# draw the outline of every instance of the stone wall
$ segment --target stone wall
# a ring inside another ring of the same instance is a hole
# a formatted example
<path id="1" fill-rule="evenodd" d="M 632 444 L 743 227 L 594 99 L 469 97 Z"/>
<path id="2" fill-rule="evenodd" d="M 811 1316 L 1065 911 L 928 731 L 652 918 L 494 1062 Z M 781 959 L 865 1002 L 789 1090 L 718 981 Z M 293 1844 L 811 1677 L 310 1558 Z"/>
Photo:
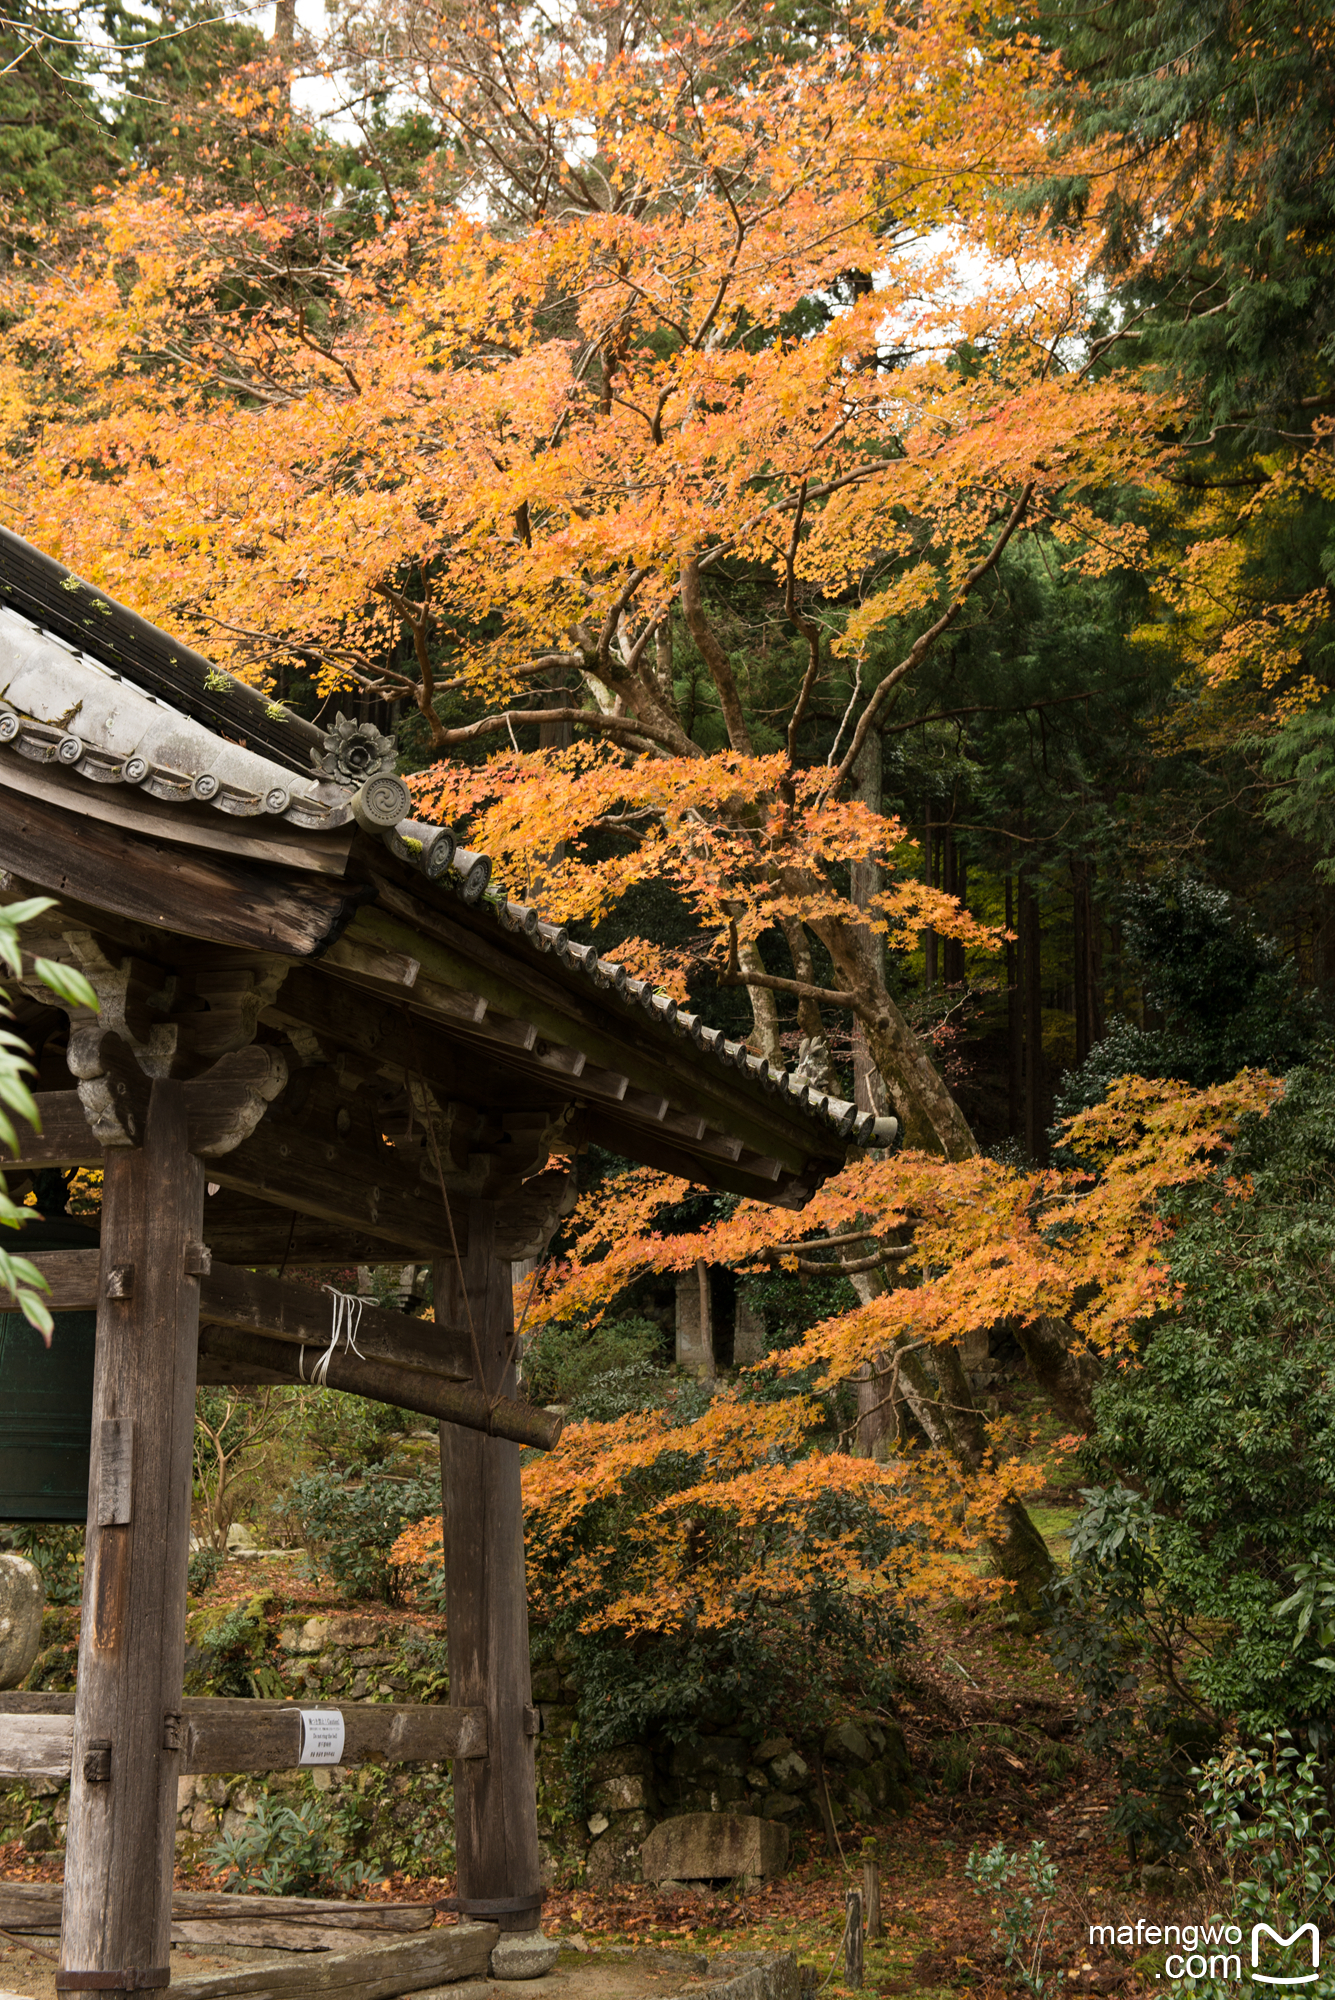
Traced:
<path id="1" fill-rule="evenodd" d="M 540 1833 L 547 1887 L 581 1868 L 591 1888 L 640 1879 L 639 1848 L 659 1820 L 694 1812 L 732 1812 L 779 1820 L 792 1829 L 816 1830 L 822 1825 L 815 1769 L 792 1740 L 779 1734 L 758 1743 L 702 1719 L 695 1744 L 674 1743 L 665 1738 L 620 1745 L 575 1761 L 570 1752 L 577 1721 L 576 1690 L 560 1686 L 554 1669 L 535 1670 L 534 1694 L 543 1725 L 537 1741 Z M 821 1760 L 831 1813 L 837 1827 L 878 1822 L 908 1807 L 912 1773 L 901 1730 L 891 1722 L 844 1721 L 827 1731 L 821 1745 Z"/>
<path id="2" fill-rule="evenodd" d="M 719 1718 L 701 1714 L 695 1744 L 658 1737 L 584 1754 L 577 1740 L 577 1691 L 549 1664 L 534 1670 L 533 1693 L 541 1724 L 536 1746 L 540 1829 L 545 1886 L 585 1879 L 594 1889 L 640 1878 L 639 1849 L 662 1819 L 695 1812 L 734 1812 L 778 1821 L 796 1833 L 822 1827 L 814 1750 L 780 1734 L 757 1742 Z M 282 1608 L 263 1596 L 246 1605 L 194 1613 L 187 1632 L 187 1692 L 296 1698 L 304 1701 L 446 1700 L 443 1626 L 383 1612 L 310 1617 L 273 1615 Z M 262 1799 L 292 1803 L 318 1796 L 349 1836 L 349 1855 L 427 1875 L 448 1873 L 453 1865 L 449 1766 L 324 1769 L 256 1777 L 203 1776 L 179 1781 L 177 1842 L 183 1862 L 201 1861 L 222 1834 L 237 1834 L 253 1821 Z M 818 1749 L 835 1826 L 875 1823 L 906 1807 L 912 1775 L 901 1732 L 890 1721 L 849 1720 L 827 1731 Z M 0 1791 L 0 1840 L 41 1822 L 49 1831 L 37 1843 L 59 1845 L 68 1813 L 68 1785 L 37 1780 Z M 39 1658 L 31 1685 L 71 1686 L 75 1652 L 72 1614 L 49 1614 L 53 1641 Z M 219 1635 L 241 1632 L 240 1650 L 219 1657 Z"/>

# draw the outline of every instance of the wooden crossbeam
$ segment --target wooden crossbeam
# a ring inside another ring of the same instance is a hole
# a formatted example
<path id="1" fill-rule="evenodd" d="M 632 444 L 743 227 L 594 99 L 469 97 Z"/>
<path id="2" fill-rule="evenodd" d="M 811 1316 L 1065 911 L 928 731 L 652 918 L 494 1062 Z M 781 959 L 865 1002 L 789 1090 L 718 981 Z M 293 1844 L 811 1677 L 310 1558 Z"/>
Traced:
<path id="1" fill-rule="evenodd" d="M 344 1727 L 343 1765 L 356 1765 L 376 1758 L 403 1763 L 485 1759 L 488 1754 L 488 1720 L 485 1708 L 390 1703 L 310 1703 L 186 1698 L 179 1723 L 183 1774 L 253 1774 L 298 1768 L 301 1745 L 300 1707 L 340 1712 Z M 70 1774 L 74 1730 L 75 1695 L 0 1693 L 0 1776 L 62 1778 Z"/>
<path id="2" fill-rule="evenodd" d="M 215 1261 L 200 1278 L 200 1322 L 252 1332 L 318 1353 L 329 1343 L 332 1325 L 331 1294 Z M 357 1345 L 364 1357 L 456 1381 L 468 1381 L 471 1370 L 457 1358 L 459 1336 L 454 1332 L 362 1300 L 357 1329 Z M 50 1286 L 48 1304 L 53 1312 L 96 1310 L 98 1298 L 100 1251 L 91 1248 L 38 1253 L 31 1260 Z"/>
<path id="3" fill-rule="evenodd" d="M 224 1381 L 313 1382 L 541 1449 L 552 1449 L 560 1434 L 562 1420 L 521 1400 L 505 1397 L 493 1400 L 470 1383 L 471 1367 L 461 1356 L 464 1334 L 363 1302 L 356 1330 L 356 1353 L 344 1345 L 324 1363 L 332 1331 L 333 1302 L 326 1293 L 217 1263 L 200 1275 L 200 1360 L 222 1363 Z M 40 1253 L 32 1260 L 47 1281 L 52 1312 L 95 1310 L 99 1302 L 100 1251 L 83 1249 Z M 118 1298 L 132 1298 L 136 1274 L 123 1271 L 116 1276 Z"/>
<path id="4" fill-rule="evenodd" d="M 231 1365 L 230 1380 L 244 1381 L 250 1368 L 257 1370 L 257 1380 L 312 1382 L 319 1362 L 319 1380 L 325 1386 L 424 1414 L 438 1420 L 540 1450 L 552 1449 L 562 1432 L 562 1418 L 513 1397 L 490 1398 L 482 1389 L 381 1362 L 365 1361 L 343 1348 L 326 1363 L 313 1348 L 306 1348 L 303 1361 L 294 1345 L 254 1334 L 205 1326 L 200 1339 L 200 1361 L 217 1359 Z"/>

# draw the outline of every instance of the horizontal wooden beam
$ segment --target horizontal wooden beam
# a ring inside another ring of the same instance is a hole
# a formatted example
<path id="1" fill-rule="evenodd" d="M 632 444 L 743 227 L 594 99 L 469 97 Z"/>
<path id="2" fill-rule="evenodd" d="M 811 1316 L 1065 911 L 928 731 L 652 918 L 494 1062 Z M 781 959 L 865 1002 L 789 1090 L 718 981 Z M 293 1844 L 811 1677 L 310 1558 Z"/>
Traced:
<path id="1" fill-rule="evenodd" d="M 454 1708 L 429 1704 L 309 1703 L 187 1698 L 183 1703 L 180 1731 L 183 1774 L 251 1774 L 298 1768 L 301 1745 L 301 1706 L 340 1711 L 345 1726 L 343 1764 L 351 1765 L 377 1759 L 400 1762 L 432 1762 L 485 1758 L 488 1753 L 488 1720 L 485 1708 Z M 0 1694 L 0 1776 L 61 1778 L 69 1773 L 73 1741 L 75 1695 Z"/>
<path id="2" fill-rule="evenodd" d="M 175 1889 L 172 1896 L 173 1942 L 177 1925 L 213 1925 L 217 1941 L 249 1942 L 242 1933 L 261 1920 L 328 1939 L 333 1935 L 350 1944 L 358 1935 L 413 1934 L 432 1927 L 436 1913 L 430 1903 L 355 1902 L 311 1897 L 251 1895 Z M 0 1881 L 0 1928 L 28 1935 L 59 1934 L 62 1916 L 63 1886 L 60 1882 L 9 1881 Z"/>
<path id="3" fill-rule="evenodd" d="M 432 1228 L 424 1228 L 421 1239 L 413 1243 L 393 1242 L 245 1195 L 219 1186 L 204 1207 L 204 1238 L 216 1257 L 230 1263 L 282 1266 L 290 1271 L 312 1266 L 345 1268 L 354 1264 L 376 1265 L 454 1259 L 443 1212 Z M 455 1217 L 461 1252 L 466 1248 L 466 1220 L 462 1214 Z"/>
<path id="4" fill-rule="evenodd" d="M 298 1956 L 285 1963 L 272 1959 L 232 1971 L 177 1977 L 174 1970 L 170 1991 L 177 2000 L 321 2000 L 392 2000 L 392 1996 L 433 1992 L 467 1980 L 475 1992 L 484 1989 L 472 1982 L 485 1981 L 491 1951 L 500 1933 L 497 1924 L 468 1920 L 449 1927 L 439 1926 L 407 1938 L 371 1942 L 354 1951 Z"/>
<path id="5" fill-rule="evenodd" d="M 233 1381 L 241 1381 L 250 1365 L 259 1371 L 258 1379 L 310 1383 L 315 1380 L 332 1389 L 348 1392 L 542 1450 L 551 1450 L 559 1439 L 563 1419 L 542 1409 L 514 1399 L 500 1398 L 493 1403 L 481 1389 L 387 1363 L 361 1359 L 343 1347 L 325 1364 L 322 1353 L 308 1347 L 303 1355 L 288 1343 L 226 1328 L 205 1326 L 200 1337 L 200 1360 L 227 1363 Z"/>
<path id="6" fill-rule="evenodd" d="M 307 1371 L 331 1340 L 335 1302 L 328 1291 L 263 1276 L 216 1261 L 200 1278 L 200 1323 L 256 1333 L 308 1352 Z M 462 1333 L 360 1300 L 355 1342 L 365 1358 L 457 1382 L 471 1379 L 471 1366 L 459 1356 Z M 31 1260 L 50 1286 L 47 1302 L 53 1312 L 94 1311 L 99 1303 L 100 1250 L 91 1248 L 37 1253 Z"/>

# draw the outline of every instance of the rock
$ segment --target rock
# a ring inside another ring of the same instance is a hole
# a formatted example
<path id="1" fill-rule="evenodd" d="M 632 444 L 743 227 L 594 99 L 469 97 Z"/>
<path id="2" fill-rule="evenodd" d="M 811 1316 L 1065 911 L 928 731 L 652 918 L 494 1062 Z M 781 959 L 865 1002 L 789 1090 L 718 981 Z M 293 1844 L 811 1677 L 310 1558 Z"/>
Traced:
<path id="1" fill-rule="evenodd" d="M 751 1760 L 749 1747 L 743 1740 L 723 1737 L 702 1737 L 696 1745 L 677 1745 L 673 1754 L 672 1768 L 674 1776 L 693 1777 L 703 1773 L 725 1773 L 740 1778 Z"/>
<path id="2" fill-rule="evenodd" d="M 809 1768 L 804 1759 L 790 1747 L 786 1753 L 771 1760 L 769 1766 L 771 1778 L 782 1789 L 803 1784 L 809 1774 Z"/>
<path id="3" fill-rule="evenodd" d="M 40 1649 L 42 1621 L 45 1601 L 40 1573 L 31 1562 L 12 1552 L 0 1553 L 0 1689 L 17 1688 L 28 1675 Z"/>
<path id="4" fill-rule="evenodd" d="M 234 1522 L 227 1531 L 226 1547 L 229 1552 L 240 1550 L 254 1550 L 259 1546 L 253 1533 L 244 1523 Z"/>
<path id="5" fill-rule="evenodd" d="M 742 1876 L 765 1880 L 779 1876 L 787 1865 L 789 1842 L 788 1831 L 771 1816 L 763 1818 L 733 1814 L 690 1814 L 662 1821 L 644 1841 L 639 1859 L 645 1881 L 727 1880 Z"/>
<path id="6" fill-rule="evenodd" d="M 826 1734 L 823 1747 L 823 1755 L 828 1760 L 844 1763 L 869 1764 L 873 1757 L 872 1748 L 861 1728 L 851 1721 L 845 1721 L 832 1727 Z"/>
<path id="7" fill-rule="evenodd" d="M 587 1768 L 587 1780 L 593 1785 L 614 1778 L 633 1775 L 648 1779 L 652 1777 L 653 1767 L 651 1754 L 645 1745 L 626 1743 L 596 1754 L 589 1761 Z"/>
<path id="8" fill-rule="evenodd" d="M 559 1955 L 559 1942 L 547 1940 L 540 1929 L 530 1932 L 503 1933 L 490 1954 L 489 1970 L 492 1978 L 498 1980 L 523 1980 L 540 1978 L 553 1969 Z"/>
<path id="9" fill-rule="evenodd" d="M 802 1810 L 803 1802 L 799 1797 L 781 1792 L 773 1792 L 765 1798 L 761 1807 L 761 1816 L 767 1820 L 775 1820 L 784 1819 Z"/>
<path id="10" fill-rule="evenodd" d="M 641 1880 L 640 1854 L 643 1843 L 652 1830 L 653 1823 L 647 1812 L 629 1811 L 611 1816 L 606 1831 L 591 1844 L 586 1860 L 585 1879 L 590 1888 L 604 1890 L 617 1883 Z"/>
<path id="11" fill-rule="evenodd" d="M 30 1823 L 21 1836 L 21 1843 L 25 1851 L 32 1854 L 47 1853 L 57 1844 L 51 1822 L 47 1819 L 41 1818 Z"/>
<path id="12" fill-rule="evenodd" d="M 299 1628 L 294 1625 L 284 1626 L 280 1634 L 280 1646 L 287 1652 L 311 1656 L 321 1654 L 329 1641 L 331 1621 L 326 1617 L 314 1617 L 309 1619 Z"/>
<path id="13" fill-rule="evenodd" d="M 754 1753 L 755 1763 L 762 1764 L 786 1755 L 794 1748 L 789 1738 L 783 1737 L 774 1737 L 765 1740 L 757 1747 Z"/>
<path id="14" fill-rule="evenodd" d="M 588 1818 L 587 1823 L 590 1834 L 596 1838 L 600 1836 L 608 1830 L 610 1821 L 605 1814 L 598 1812 Z"/>
<path id="15" fill-rule="evenodd" d="M 594 1806 L 605 1811 L 616 1811 L 653 1807 L 652 1788 L 648 1780 L 642 1776 L 628 1774 L 610 1778 L 590 1789 L 590 1800 Z"/>

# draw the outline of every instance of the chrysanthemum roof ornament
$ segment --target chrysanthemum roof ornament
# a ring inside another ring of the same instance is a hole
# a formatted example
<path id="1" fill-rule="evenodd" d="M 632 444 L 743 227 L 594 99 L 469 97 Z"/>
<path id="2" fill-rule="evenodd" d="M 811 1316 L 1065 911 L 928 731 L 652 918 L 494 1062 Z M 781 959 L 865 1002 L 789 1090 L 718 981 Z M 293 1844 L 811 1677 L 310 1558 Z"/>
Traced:
<path id="1" fill-rule="evenodd" d="M 311 762 L 321 775 L 338 783 L 358 787 L 382 773 L 393 773 L 398 749 L 393 736 L 382 734 L 372 723 L 358 722 L 339 711 L 331 729 L 323 733 L 323 754 L 311 750 Z"/>

